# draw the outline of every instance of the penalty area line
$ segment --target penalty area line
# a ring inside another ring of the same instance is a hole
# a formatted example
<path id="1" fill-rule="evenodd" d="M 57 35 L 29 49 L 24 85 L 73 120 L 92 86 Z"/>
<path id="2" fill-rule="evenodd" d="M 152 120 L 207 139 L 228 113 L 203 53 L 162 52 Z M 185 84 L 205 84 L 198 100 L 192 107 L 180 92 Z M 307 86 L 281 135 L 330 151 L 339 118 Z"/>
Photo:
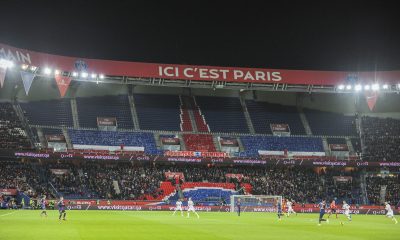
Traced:
<path id="1" fill-rule="evenodd" d="M 7 216 L 15 213 L 18 211 L 12 211 L 12 212 L 0 215 L 0 217 Z"/>

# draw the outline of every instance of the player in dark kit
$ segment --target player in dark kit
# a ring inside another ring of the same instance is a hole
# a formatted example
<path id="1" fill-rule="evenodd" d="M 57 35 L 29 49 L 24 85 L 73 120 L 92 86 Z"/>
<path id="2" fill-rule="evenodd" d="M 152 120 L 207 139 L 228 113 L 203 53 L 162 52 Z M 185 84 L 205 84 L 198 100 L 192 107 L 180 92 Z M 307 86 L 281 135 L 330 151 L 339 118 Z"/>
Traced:
<path id="1" fill-rule="evenodd" d="M 319 227 L 321 225 L 321 221 L 327 221 L 325 222 L 329 223 L 329 219 L 324 219 L 323 217 L 325 213 L 326 206 L 326 202 L 325 200 L 321 200 L 323 201 L 319 203 L 320 212 L 319 219 L 319 225 L 318 223 Z"/>
<path id="2" fill-rule="evenodd" d="M 278 220 L 281 221 L 281 216 L 283 216 L 282 210 L 282 206 L 281 201 L 280 202 L 278 198 L 277 201 L 277 212 Z"/>
<path id="3" fill-rule="evenodd" d="M 237 209 L 237 213 L 239 217 L 240 216 L 241 210 L 241 199 L 239 198 L 236 204 Z"/>
<path id="4" fill-rule="evenodd" d="M 57 204 L 58 205 L 59 215 L 59 220 L 61 220 L 62 216 L 64 221 L 66 220 L 66 218 L 65 205 L 63 197 L 60 197 L 60 199 Z"/>
<path id="5" fill-rule="evenodd" d="M 46 210 L 46 206 L 47 202 L 46 200 L 46 196 L 43 196 L 40 201 L 40 203 L 42 211 L 40 215 L 43 216 L 43 214 L 46 218 L 48 216 Z"/>

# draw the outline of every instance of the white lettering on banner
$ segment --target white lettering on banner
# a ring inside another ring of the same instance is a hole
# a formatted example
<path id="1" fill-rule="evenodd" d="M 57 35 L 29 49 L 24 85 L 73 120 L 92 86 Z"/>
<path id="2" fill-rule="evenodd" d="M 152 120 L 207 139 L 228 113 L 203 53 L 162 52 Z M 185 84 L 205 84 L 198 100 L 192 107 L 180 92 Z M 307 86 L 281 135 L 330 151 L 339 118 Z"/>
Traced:
<path id="1" fill-rule="evenodd" d="M 180 74 L 185 78 L 201 79 L 214 79 L 223 81 L 228 80 L 228 74 L 231 73 L 234 80 L 241 81 L 282 81 L 281 72 L 273 72 L 258 70 L 249 70 L 245 71 L 237 69 L 231 69 L 233 70 L 225 69 L 209 68 L 187 67 L 165 66 L 158 66 L 158 75 L 161 77 L 173 77 L 178 78 Z"/>
<path id="2" fill-rule="evenodd" d="M 261 71 L 257 71 L 255 72 L 256 78 L 256 80 L 261 80 L 265 81 L 265 73 Z M 269 73 L 268 74 L 269 76 Z"/>
<path id="3" fill-rule="evenodd" d="M 5 58 L 9 60 L 16 61 L 23 63 L 31 64 L 31 61 L 29 53 L 24 54 L 24 53 L 17 51 L 14 52 L 9 49 L 0 48 L 0 57 Z"/>
<path id="4" fill-rule="evenodd" d="M 222 69 L 223 70 L 219 70 L 222 74 L 222 79 L 227 79 L 227 74 L 229 71 L 230 70 L 226 70 Z"/>
<path id="5" fill-rule="evenodd" d="M 245 80 L 254 80 L 253 76 L 252 76 L 251 72 L 248 71 L 245 76 L 244 79 Z"/>
<path id="6" fill-rule="evenodd" d="M 184 76 L 191 78 L 195 77 L 194 76 L 193 74 L 189 74 L 188 71 L 189 71 L 193 72 L 193 68 L 185 68 L 183 71 Z"/>
<path id="7" fill-rule="evenodd" d="M 234 72 L 234 79 L 237 80 L 238 78 L 242 78 L 244 75 L 242 71 L 240 70 L 234 70 L 233 74 Z"/>
<path id="8" fill-rule="evenodd" d="M 281 81 L 282 79 L 281 75 L 280 77 L 280 72 L 272 72 L 272 77 L 274 77 L 270 80 L 275 81 Z"/>
<path id="9" fill-rule="evenodd" d="M 219 69 L 210 69 L 209 74 L 210 72 L 210 78 L 213 79 L 217 79 L 219 77 L 218 70 Z"/>
<path id="10" fill-rule="evenodd" d="M 199 69 L 200 77 L 200 78 L 204 78 L 205 79 L 209 78 L 207 74 L 206 74 L 208 70 L 209 69 Z"/>

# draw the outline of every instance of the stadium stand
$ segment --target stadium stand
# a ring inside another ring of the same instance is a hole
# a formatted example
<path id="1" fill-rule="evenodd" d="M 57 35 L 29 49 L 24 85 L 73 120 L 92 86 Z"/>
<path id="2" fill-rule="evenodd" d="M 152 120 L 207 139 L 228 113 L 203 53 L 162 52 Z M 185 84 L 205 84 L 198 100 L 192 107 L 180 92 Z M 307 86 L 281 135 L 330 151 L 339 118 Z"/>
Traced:
<path id="1" fill-rule="evenodd" d="M 367 160 L 376 161 L 399 161 L 400 149 L 400 120 L 388 118 L 362 117 L 362 137 L 364 141 L 364 146 L 363 159 Z"/>
<path id="2" fill-rule="evenodd" d="M 0 103 L 0 149 L 31 149 L 31 144 L 27 136 L 26 132 L 23 128 L 21 123 L 12 106 L 11 103 Z"/>
<path id="3" fill-rule="evenodd" d="M 247 124 L 242 108 L 239 98 L 221 97 L 216 97 L 196 96 L 195 99 L 196 104 L 198 105 L 209 127 L 212 132 L 218 132 L 241 133 L 249 133 Z"/>
<path id="4" fill-rule="evenodd" d="M 283 137 L 261 136 L 244 136 L 240 138 L 245 149 L 245 151 L 240 153 L 240 156 L 247 157 L 258 156 L 258 150 L 281 151 L 288 150 L 286 151 L 305 152 L 324 152 L 321 138 L 307 137 Z"/>
<path id="5" fill-rule="evenodd" d="M 19 103 L 30 125 L 35 125 L 60 126 L 73 127 L 73 122 L 71 108 L 71 104 L 69 99 L 55 99 L 57 100 L 41 101 L 23 102 Z"/>
<path id="6" fill-rule="evenodd" d="M 181 104 L 178 95 L 167 95 L 135 94 L 134 96 L 135 104 L 139 122 L 140 128 L 144 130 L 160 130 L 179 131 L 181 130 L 180 125 L 181 121 L 180 116 L 180 106 Z"/>
<path id="7" fill-rule="evenodd" d="M 265 134 L 272 134 L 270 124 L 288 124 L 292 135 L 304 135 L 306 134 L 298 112 L 295 106 L 287 106 L 276 104 L 251 100 L 246 100 L 246 105 L 249 113 L 256 133 Z"/>
<path id="8" fill-rule="evenodd" d="M 107 131 L 85 130 L 75 130 L 69 129 L 68 133 L 71 139 L 72 144 L 81 145 L 106 146 L 119 146 L 144 147 L 145 153 L 150 154 L 159 154 L 160 150 L 157 149 L 154 137 L 152 133 L 128 132 Z"/>
<path id="9" fill-rule="evenodd" d="M 133 123 L 132 116 L 129 104 L 129 100 L 127 95 L 119 95 L 117 96 L 106 96 L 96 97 L 76 98 L 77 106 L 77 110 L 79 115 L 79 119 L 80 127 L 89 128 L 97 128 L 97 117 L 115 117 L 117 121 L 118 128 L 127 129 L 133 129 L 134 127 Z"/>
<path id="10" fill-rule="evenodd" d="M 347 116 L 342 114 L 326 112 L 316 110 L 308 109 L 303 109 L 306 116 L 312 131 L 313 135 L 338 136 L 357 136 L 355 124 L 355 116 Z"/>
<path id="11" fill-rule="evenodd" d="M 369 176 L 366 178 L 367 182 L 367 189 L 369 204 L 373 204 L 378 205 L 383 204 L 384 201 L 387 201 L 393 204 L 397 204 L 400 203 L 400 178 L 399 174 L 394 176 L 387 176 L 383 178 L 382 176 Z M 383 198 L 381 198 L 381 192 L 385 193 Z"/>

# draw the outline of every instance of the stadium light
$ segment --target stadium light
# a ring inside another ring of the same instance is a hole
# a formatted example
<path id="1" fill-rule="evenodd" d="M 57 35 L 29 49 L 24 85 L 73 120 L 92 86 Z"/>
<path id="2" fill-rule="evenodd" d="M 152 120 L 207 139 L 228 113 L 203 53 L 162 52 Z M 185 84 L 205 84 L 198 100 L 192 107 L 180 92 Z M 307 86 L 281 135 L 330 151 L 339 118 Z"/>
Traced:
<path id="1" fill-rule="evenodd" d="M 400 82 L 397 86 L 400 90 Z"/>
<path id="2" fill-rule="evenodd" d="M 52 71 L 50 68 L 46 68 L 45 67 L 44 72 L 46 75 L 50 75 Z"/>
<path id="3" fill-rule="evenodd" d="M 84 72 L 82 72 L 81 75 L 83 78 L 87 78 L 88 77 L 88 73 Z"/>
<path id="4" fill-rule="evenodd" d="M 78 73 L 76 72 L 72 72 L 72 76 L 75 77 L 79 76 L 78 75 Z"/>
<path id="5" fill-rule="evenodd" d="M 97 78 L 97 74 L 93 73 L 91 75 L 92 80 L 93 79 Z"/>
<path id="6" fill-rule="evenodd" d="M 346 88 L 347 90 L 351 90 L 352 88 L 352 86 L 351 85 L 347 85 Z"/>
<path id="7" fill-rule="evenodd" d="M 28 69 L 29 66 L 27 64 L 23 64 L 22 63 L 21 68 L 24 70 Z"/>
<path id="8" fill-rule="evenodd" d="M 338 88 L 340 90 L 342 90 L 346 87 L 343 85 L 339 85 Z"/>
<path id="9" fill-rule="evenodd" d="M 11 61 L 4 59 L 0 59 L 0 67 L 5 69 L 8 68 L 12 68 L 14 65 L 15 64 Z"/>
<path id="10" fill-rule="evenodd" d="M 362 90 L 362 86 L 359 84 L 355 86 L 355 91 L 358 92 Z"/>
<path id="11" fill-rule="evenodd" d="M 373 87 L 371 87 L 373 91 L 378 91 L 380 88 L 379 84 L 376 83 L 371 86 Z"/>
<path id="12" fill-rule="evenodd" d="M 364 88 L 364 90 L 370 90 L 370 85 L 365 85 Z"/>
<path id="13" fill-rule="evenodd" d="M 31 66 L 30 69 L 32 71 L 36 71 L 37 67 L 35 66 Z"/>
<path id="14" fill-rule="evenodd" d="M 55 69 L 57 70 L 55 70 L 55 75 L 59 75 L 60 74 L 60 70 Z"/>
<path id="15" fill-rule="evenodd" d="M 388 84 L 384 84 L 383 87 L 383 89 L 388 90 L 386 89 L 390 89 L 389 88 Z"/>
<path id="16" fill-rule="evenodd" d="M 104 79 L 104 75 L 102 74 L 100 74 L 99 77 L 100 79 Z"/>

